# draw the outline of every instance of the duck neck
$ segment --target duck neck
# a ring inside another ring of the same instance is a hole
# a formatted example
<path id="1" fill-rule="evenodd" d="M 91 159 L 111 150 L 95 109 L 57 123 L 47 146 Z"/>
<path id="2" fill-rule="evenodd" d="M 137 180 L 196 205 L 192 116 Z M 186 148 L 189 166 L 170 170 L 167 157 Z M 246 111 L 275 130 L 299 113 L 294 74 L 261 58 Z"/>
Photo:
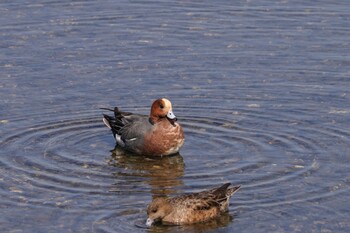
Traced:
<path id="1" fill-rule="evenodd" d="M 153 125 L 157 123 L 158 122 L 162 121 L 162 119 L 165 119 L 158 116 L 151 115 L 149 118 L 149 122 Z"/>
<path id="2" fill-rule="evenodd" d="M 153 121 L 152 117 L 149 117 L 149 121 L 153 126 L 155 124 L 154 119 Z"/>

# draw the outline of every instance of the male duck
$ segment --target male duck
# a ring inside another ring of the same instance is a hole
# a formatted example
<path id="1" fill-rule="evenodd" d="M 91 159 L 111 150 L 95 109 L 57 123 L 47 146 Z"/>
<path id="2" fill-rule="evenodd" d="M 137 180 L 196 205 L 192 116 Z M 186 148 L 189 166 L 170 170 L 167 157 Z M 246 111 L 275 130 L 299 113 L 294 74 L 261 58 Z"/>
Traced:
<path id="1" fill-rule="evenodd" d="M 177 153 L 184 143 L 184 133 L 181 125 L 177 123 L 177 119 L 172 110 L 172 104 L 168 99 L 162 98 L 154 101 L 151 108 L 150 116 L 142 115 L 119 111 L 117 107 L 114 108 L 114 117 L 110 116 L 104 114 L 103 121 L 106 126 L 110 128 L 116 140 L 116 144 L 127 151 L 131 152 L 135 154 L 151 156 L 160 156 L 169 155 Z"/>
<path id="2" fill-rule="evenodd" d="M 157 197 L 148 205 L 147 212 L 148 218 L 146 222 L 146 226 L 150 226 L 155 222 L 163 222 L 161 223 L 180 225 L 206 221 L 213 218 L 217 217 L 222 213 L 228 211 L 229 201 L 230 197 L 241 187 L 239 186 L 229 187 L 231 183 L 227 183 L 219 187 L 197 193 L 187 194 L 171 198 L 165 197 Z"/>

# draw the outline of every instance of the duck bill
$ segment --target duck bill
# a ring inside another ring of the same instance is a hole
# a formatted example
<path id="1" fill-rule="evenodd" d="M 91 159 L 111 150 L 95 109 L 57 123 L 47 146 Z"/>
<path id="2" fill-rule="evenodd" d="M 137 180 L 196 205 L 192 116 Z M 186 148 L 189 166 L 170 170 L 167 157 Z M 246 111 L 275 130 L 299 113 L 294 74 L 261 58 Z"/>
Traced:
<path id="1" fill-rule="evenodd" d="M 169 111 L 166 117 L 167 117 L 167 118 L 174 127 L 175 127 L 175 123 L 177 120 L 177 119 L 173 112 L 171 111 Z"/>
<path id="2" fill-rule="evenodd" d="M 170 120 L 172 120 L 176 121 L 176 117 L 172 111 L 169 111 L 166 116 L 168 116 L 166 117 Z"/>
<path id="3" fill-rule="evenodd" d="M 152 219 L 148 218 L 146 221 L 146 226 L 150 227 L 153 223 L 154 221 Z"/>

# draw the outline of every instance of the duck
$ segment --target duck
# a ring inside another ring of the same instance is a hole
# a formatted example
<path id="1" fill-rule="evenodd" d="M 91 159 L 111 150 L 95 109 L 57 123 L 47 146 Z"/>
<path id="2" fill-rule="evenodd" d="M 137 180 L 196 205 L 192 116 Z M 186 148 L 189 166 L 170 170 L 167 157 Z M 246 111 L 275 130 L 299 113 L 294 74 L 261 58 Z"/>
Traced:
<path id="1" fill-rule="evenodd" d="M 229 201 L 230 197 L 240 189 L 240 185 L 229 187 L 232 183 L 225 183 L 219 187 L 196 193 L 185 194 L 174 197 L 155 197 L 147 208 L 147 213 L 148 217 L 145 224 L 149 227 L 158 222 L 165 224 L 176 225 L 182 225 L 195 223 L 208 221 L 209 220 L 215 218 L 228 211 Z"/>
<path id="2" fill-rule="evenodd" d="M 172 107 L 172 103 L 167 98 L 159 98 L 152 103 L 150 113 L 149 115 L 136 114 L 129 112 L 120 111 L 118 107 L 111 109 L 106 109 L 114 112 L 114 116 L 103 114 L 103 123 L 111 130 L 116 141 L 116 145 L 128 152 L 139 155 L 152 156 L 164 156 L 177 154 L 184 143 L 184 132 L 182 126 L 177 122 L 177 118 L 173 112 Z"/>

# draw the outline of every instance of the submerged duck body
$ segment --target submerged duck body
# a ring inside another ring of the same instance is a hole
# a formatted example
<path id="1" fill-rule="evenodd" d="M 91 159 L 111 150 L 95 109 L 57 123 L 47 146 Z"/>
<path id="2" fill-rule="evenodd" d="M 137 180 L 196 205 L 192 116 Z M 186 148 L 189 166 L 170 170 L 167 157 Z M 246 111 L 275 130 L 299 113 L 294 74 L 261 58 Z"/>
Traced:
<path id="1" fill-rule="evenodd" d="M 229 201 L 230 197 L 237 191 L 239 190 L 240 186 L 229 187 L 231 183 L 227 183 L 219 187 L 197 193 L 187 194 L 171 198 L 165 197 L 157 197 L 148 205 L 147 212 L 148 218 L 146 222 L 147 227 L 156 222 L 161 222 L 167 224 L 176 224 L 174 225 L 189 224 L 199 222 L 203 222 L 217 217 L 222 213 L 228 211 Z"/>
<path id="2" fill-rule="evenodd" d="M 116 144 L 125 150 L 138 155 L 157 156 L 171 155 L 177 153 L 184 144 L 184 133 L 180 124 L 176 122 L 177 119 L 172 110 L 172 104 L 168 99 L 162 98 L 163 99 L 158 99 L 153 102 L 149 116 L 120 111 L 117 107 L 114 110 L 114 116 L 109 116 L 104 114 L 103 121 L 106 126 L 110 128 L 116 140 Z"/>

